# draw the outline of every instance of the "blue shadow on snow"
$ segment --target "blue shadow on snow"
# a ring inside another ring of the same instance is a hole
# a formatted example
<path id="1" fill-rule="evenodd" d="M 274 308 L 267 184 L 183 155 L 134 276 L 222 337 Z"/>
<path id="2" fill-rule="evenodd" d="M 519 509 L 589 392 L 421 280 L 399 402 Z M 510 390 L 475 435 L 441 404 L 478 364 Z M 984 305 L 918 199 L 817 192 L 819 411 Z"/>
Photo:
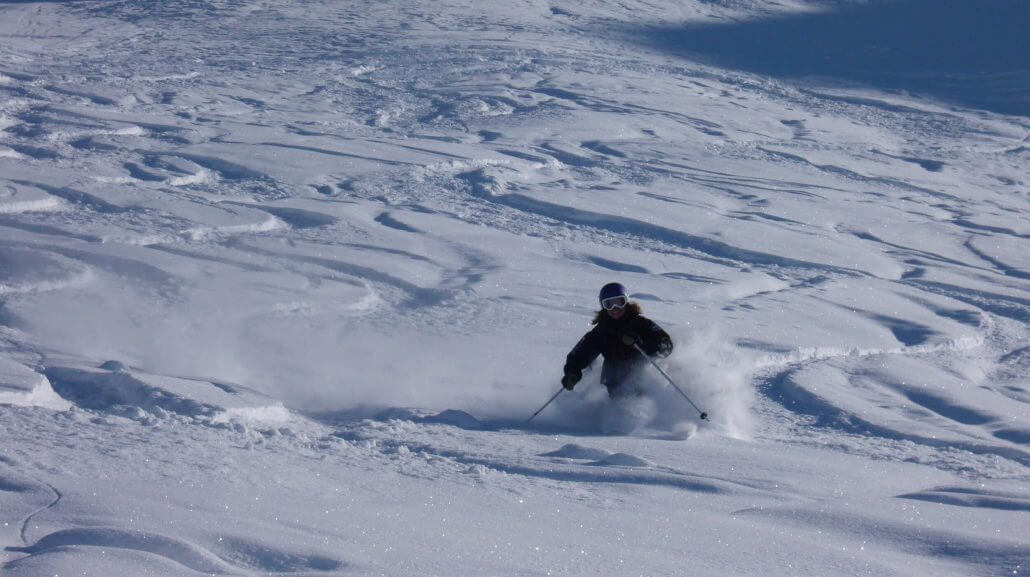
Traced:
<path id="1" fill-rule="evenodd" d="M 876 0 L 840 7 L 834 10 L 723 24 L 691 24 L 651 26 L 629 31 L 640 42 L 677 55 L 709 61 L 716 65 L 780 78 L 823 77 L 890 91 L 905 90 L 961 105 L 1007 114 L 1030 115 L 1030 2 L 1023 0 Z"/>

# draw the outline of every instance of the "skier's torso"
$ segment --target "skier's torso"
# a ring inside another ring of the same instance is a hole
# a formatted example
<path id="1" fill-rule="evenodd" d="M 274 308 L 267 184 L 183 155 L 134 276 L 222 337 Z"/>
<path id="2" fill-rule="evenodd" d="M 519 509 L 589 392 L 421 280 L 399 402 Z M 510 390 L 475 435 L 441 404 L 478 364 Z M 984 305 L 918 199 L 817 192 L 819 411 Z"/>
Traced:
<path id="1" fill-rule="evenodd" d="M 672 349 L 670 336 L 655 323 L 641 314 L 638 306 L 632 303 L 626 307 L 626 314 L 616 319 L 601 311 L 595 320 L 596 324 L 579 342 L 568 355 L 565 368 L 566 374 L 580 372 L 599 355 L 604 357 L 601 380 L 607 384 L 616 384 L 632 372 L 637 365 L 645 360 L 633 344 L 636 343 L 650 356 L 662 351 L 666 353 Z M 631 337 L 629 341 L 623 339 L 627 336 Z"/>
<path id="2" fill-rule="evenodd" d="M 627 314 L 618 320 L 604 316 L 590 332 L 595 334 L 595 340 L 599 345 L 600 353 L 607 363 L 623 363 L 643 361 L 639 353 L 632 344 L 626 344 L 623 340 L 623 335 L 628 335 L 642 339 L 645 332 L 651 332 L 651 327 L 656 325 L 644 316 L 637 314 L 633 315 Z"/>

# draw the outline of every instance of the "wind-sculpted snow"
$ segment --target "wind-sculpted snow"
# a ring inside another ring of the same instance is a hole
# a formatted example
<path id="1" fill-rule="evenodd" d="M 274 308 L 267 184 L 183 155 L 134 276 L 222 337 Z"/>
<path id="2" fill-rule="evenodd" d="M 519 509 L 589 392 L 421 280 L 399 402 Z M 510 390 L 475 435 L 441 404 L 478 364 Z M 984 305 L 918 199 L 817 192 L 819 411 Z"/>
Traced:
<path id="1" fill-rule="evenodd" d="M 136 550 L 167 558 L 194 571 L 205 573 L 229 573 L 229 567 L 207 552 L 182 542 L 159 535 L 115 529 L 91 528 L 65 530 L 52 533 L 42 538 L 30 547 L 24 548 L 25 552 L 36 555 L 55 549 L 65 549 L 77 547 L 92 547 Z M 22 563 L 15 563 L 14 568 L 16 572 Z"/>
<path id="2" fill-rule="evenodd" d="M 1017 511 L 1030 511 L 1030 502 L 1025 495 L 1019 494 L 976 489 L 965 487 L 937 487 L 932 489 L 899 496 L 902 498 L 913 499 L 967 507 L 983 507 Z"/>
<path id="3" fill-rule="evenodd" d="M 62 204 L 59 198 L 39 188 L 28 186 L 20 186 L 16 183 L 9 183 L 0 195 L 0 214 L 6 214 L 52 210 L 57 210 L 61 208 Z M 18 159 L 12 155 L 12 158 Z"/>
<path id="4" fill-rule="evenodd" d="M 1024 2 L 1005 0 L 987 10 L 957 2 L 844 0 L 627 2 L 326 2 L 322 1 L 0 2 L 0 556 L 3 575 L 548 575 L 1022 575 L 1027 568 L 1030 390 L 1026 54 Z M 617 280 L 677 344 L 672 355 L 644 367 L 610 400 L 595 363 L 571 392 L 559 389 L 565 354 L 591 326 L 599 286 Z"/>

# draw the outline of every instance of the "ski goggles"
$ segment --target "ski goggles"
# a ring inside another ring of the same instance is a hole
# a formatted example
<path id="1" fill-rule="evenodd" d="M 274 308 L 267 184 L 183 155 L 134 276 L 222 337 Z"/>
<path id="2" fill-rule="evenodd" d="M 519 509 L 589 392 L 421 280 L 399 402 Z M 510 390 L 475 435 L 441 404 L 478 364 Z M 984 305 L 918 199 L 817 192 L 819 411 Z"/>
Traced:
<path id="1" fill-rule="evenodd" d="M 624 308 L 628 303 L 628 297 L 624 295 L 618 295 L 601 300 L 600 303 L 603 309 L 607 310 L 620 309 Z"/>

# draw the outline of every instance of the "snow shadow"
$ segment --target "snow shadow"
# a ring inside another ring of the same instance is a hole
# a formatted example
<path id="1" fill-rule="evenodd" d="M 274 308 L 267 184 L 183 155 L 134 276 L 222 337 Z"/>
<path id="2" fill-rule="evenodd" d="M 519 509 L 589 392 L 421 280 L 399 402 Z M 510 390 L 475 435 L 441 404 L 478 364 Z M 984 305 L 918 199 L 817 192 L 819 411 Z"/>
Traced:
<path id="1" fill-rule="evenodd" d="M 365 404 L 345 409 L 322 411 L 300 411 L 304 416 L 328 426 L 339 427 L 352 427 L 369 420 L 377 422 L 404 421 L 421 425 L 445 425 L 468 431 L 487 432 L 524 431 L 542 435 L 562 435 L 587 437 L 603 436 L 598 419 L 600 410 L 600 393 L 590 395 L 590 400 L 584 403 L 579 399 L 567 402 L 572 405 L 582 405 L 579 410 L 561 410 L 556 402 L 537 418 L 528 421 L 529 412 L 524 416 L 509 417 L 501 416 L 475 416 L 461 409 L 448 409 L 441 411 L 409 407 L 389 407 Z M 342 438 L 351 439 L 345 435 L 336 434 Z M 587 412 L 592 416 L 584 416 Z"/>
<path id="2" fill-rule="evenodd" d="M 801 375 L 803 368 L 792 368 L 769 377 L 760 385 L 763 395 L 795 413 L 815 417 L 809 426 L 835 429 L 851 434 L 869 437 L 908 442 L 923 446 L 963 450 L 976 455 L 992 455 L 1010 460 L 1025 466 L 1030 465 L 1030 454 L 1022 448 L 994 445 L 979 439 L 943 438 L 933 434 L 909 432 L 891 424 L 881 424 L 879 419 L 864 417 L 836 404 L 832 397 L 822 396 L 805 385 Z M 990 416 L 973 409 L 959 406 L 942 398 L 918 392 L 904 391 L 905 395 L 914 403 L 945 418 L 965 425 L 986 423 L 994 420 Z M 846 379 L 841 376 L 841 380 L 846 383 Z"/>
<path id="3" fill-rule="evenodd" d="M 151 555 L 198 573 L 207 574 L 234 575 L 255 572 L 266 574 L 306 574 L 341 570 L 347 563 L 323 554 L 291 551 L 268 545 L 253 539 L 229 536 L 219 537 L 214 551 L 202 545 L 170 536 L 136 530 L 99 527 L 84 527 L 59 530 L 45 535 L 29 547 L 8 547 L 7 551 L 28 553 L 30 557 L 17 560 L 13 566 L 25 565 L 35 557 L 58 552 L 80 552 L 84 548 L 102 548 L 113 552 L 128 551 Z"/>
<path id="4" fill-rule="evenodd" d="M 938 487 L 931 489 L 907 494 L 899 495 L 898 498 L 910 499 L 948 505 L 978 508 L 985 508 L 1012 511 L 1030 511 L 1030 500 L 1025 495 L 1013 493 L 988 490 L 980 488 L 962 487 L 949 487 Z"/>
<path id="5" fill-rule="evenodd" d="M 795 14 L 760 20 L 720 23 L 647 26 L 629 32 L 641 43 L 679 55 L 707 60 L 717 65 L 779 78 L 824 77 L 890 91 L 909 91 L 964 105 L 1006 114 L 1030 115 L 1030 34 L 1025 33 L 1030 19 L 1030 4 L 1024 0 L 996 0 L 987 4 L 962 0 L 875 0 L 861 3 L 850 3 L 830 10 Z"/>
<path id="6" fill-rule="evenodd" d="M 567 444 L 558 450 L 534 456 L 525 456 L 517 458 L 501 457 L 481 452 L 482 448 L 470 443 L 467 448 L 455 449 L 415 441 L 406 433 L 402 439 L 379 435 L 376 427 L 370 428 L 360 421 L 337 431 L 332 436 L 353 443 L 364 443 L 385 455 L 399 456 L 403 459 L 410 455 L 431 456 L 457 463 L 472 472 L 493 471 L 533 478 L 582 483 L 659 486 L 706 494 L 735 494 L 745 490 L 750 492 L 753 488 L 736 481 L 697 475 L 656 464 L 635 455 L 585 447 L 575 444 Z M 423 418 L 422 423 L 432 422 Z"/>
<path id="7" fill-rule="evenodd" d="M 104 412 L 133 407 L 152 412 L 158 409 L 169 412 L 190 416 L 215 415 L 218 411 L 218 407 L 203 404 L 192 399 L 182 397 L 149 384 L 127 373 L 119 372 L 93 371 L 67 367 L 48 367 L 45 371 L 46 376 L 50 381 L 54 391 L 64 399 L 82 408 Z"/>

